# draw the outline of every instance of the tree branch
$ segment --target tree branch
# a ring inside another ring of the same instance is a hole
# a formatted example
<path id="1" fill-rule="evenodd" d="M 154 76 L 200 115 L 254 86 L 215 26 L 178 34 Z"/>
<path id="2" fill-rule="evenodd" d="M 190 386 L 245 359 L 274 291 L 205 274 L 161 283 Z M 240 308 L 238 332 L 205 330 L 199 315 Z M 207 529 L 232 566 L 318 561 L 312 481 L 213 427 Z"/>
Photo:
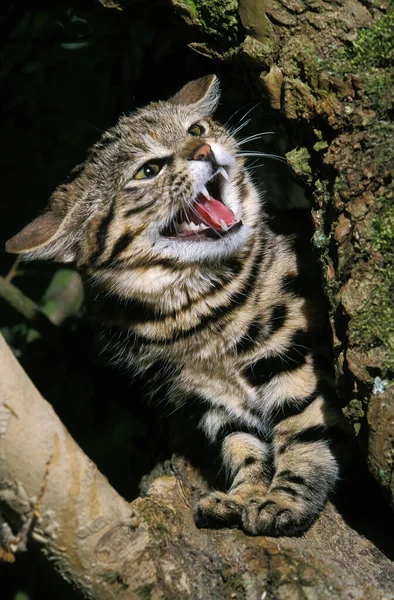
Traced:
<path id="1" fill-rule="evenodd" d="M 131 506 L 115 492 L 106 479 L 73 440 L 48 403 L 44 400 L 28 378 L 0 335 L 0 504 L 17 519 L 10 519 L 8 524 L 16 534 L 12 537 L 9 533 L 4 552 L 10 555 L 25 545 L 29 528 L 35 539 L 42 544 L 47 556 L 56 563 L 56 567 L 67 580 L 71 581 L 88 597 L 104 600 L 114 597 L 113 585 L 105 581 L 106 574 L 118 566 L 116 556 L 120 548 L 112 549 L 116 554 L 111 557 L 111 548 L 101 554 L 106 557 L 101 561 L 96 545 L 113 531 L 132 531 L 135 526 Z M 15 532 L 15 525 L 18 521 L 23 524 L 19 534 Z"/>
<path id="2" fill-rule="evenodd" d="M 28 378 L 0 335 L 0 538 L 3 547 L 0 558 L 11 561 L 18 550 L 24 550 L 31 536 L 42 545 L 43 552 L 63 577 L 79 589 L 85 597 L 99 600 L 184 599 L 219 600 L 226 598 L 256 600 L 262 598 L 307 598 L 315 599 L 348 598 L 368 592 L 368 598 L 380 599 L 394 593 L 394 572 L 392 563 L 371 543 L 352 529 L 331 505 L 307 534 L 301 539 L 250 538 L 238 530 L 198 531 L 193 522 L 191 507 L 193 499 L 203 486 L 196 470 L 180 456 L 167 464 L 168 475 L 155 479 L 145 498 L 139 498 L 130 504 L 120 497 L 71 437 L 54 412 Z M 350 573 L 347 564 L 353 565 Z"/>

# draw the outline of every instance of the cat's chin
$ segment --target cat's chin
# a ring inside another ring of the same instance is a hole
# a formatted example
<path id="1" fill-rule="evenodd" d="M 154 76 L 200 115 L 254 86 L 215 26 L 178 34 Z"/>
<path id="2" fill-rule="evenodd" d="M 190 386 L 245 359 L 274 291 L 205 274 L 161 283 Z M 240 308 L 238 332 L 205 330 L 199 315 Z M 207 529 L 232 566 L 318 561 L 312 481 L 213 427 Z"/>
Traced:
<path id="1" fill-rule="evenodd" d="M 211 235 L 207 234 L 203 235 L 197 233 L 185 236 L 169 237 L 160 235 L 154 244 L 155 251 L 157 251 L 164 257 L 174 258 L 179 261 L 188 264 L 196 262 L 216 262 L 234 255 L 241 251 L 247 243 L 251 231 L 250 227 L 238 221 L 231 229 L 223 233 Z"/>

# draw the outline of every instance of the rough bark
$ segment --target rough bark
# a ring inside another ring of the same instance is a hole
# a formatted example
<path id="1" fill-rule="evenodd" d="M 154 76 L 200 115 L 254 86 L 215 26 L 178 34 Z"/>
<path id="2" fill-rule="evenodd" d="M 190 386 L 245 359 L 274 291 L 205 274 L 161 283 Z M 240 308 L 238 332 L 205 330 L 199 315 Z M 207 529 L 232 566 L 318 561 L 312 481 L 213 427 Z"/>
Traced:
<path id="1" fill-rule="evenodd" d="M 165 467 L 170 475 L 156 478 L 145 496 L 129 504 L 118 495 L 74 441 L 53 411 L 26 376 L 4 341 L 0 338 L 0 502 L 2 509 L 2 558 L 12 560 L 13 553 L 24 545 L 31 534 L 60 573 L 87 597 L 99 600 L 120 599 L 216 599 L 229 598 L 255 600 L 263 598 L 294 599 L 355 598 L 394 599 L 394 566 L 371 542 L 356 533 L 332 505 L 302 539 L 251 538 L 236 530 L 209 531 L 196 529 L 192 517 L 191 506 L 197 494 L 204 490 L 204 484 L 198 473 L 182 457 L 176 457 Z M 17 521 L 20 528 L 19 534 L 14 532 Z"/>

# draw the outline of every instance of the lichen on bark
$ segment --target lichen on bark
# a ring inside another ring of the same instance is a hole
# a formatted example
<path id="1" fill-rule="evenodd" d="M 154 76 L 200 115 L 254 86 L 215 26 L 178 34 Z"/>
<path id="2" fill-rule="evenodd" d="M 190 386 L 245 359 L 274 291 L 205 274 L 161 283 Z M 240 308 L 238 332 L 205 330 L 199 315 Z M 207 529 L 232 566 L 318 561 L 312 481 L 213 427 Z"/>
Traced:
<path id="1" fill-rule="evenodd" d="M 195 24 L 200 28 L 202 33 L 213 41 L 221 46 L 228 47 L 237 43 L 240 22 L 238 12 L 238 4 L 237 0 L 174 0 L 175 7 L 179 9 L 182 5 L 188 9 L 195 21 Z"/>

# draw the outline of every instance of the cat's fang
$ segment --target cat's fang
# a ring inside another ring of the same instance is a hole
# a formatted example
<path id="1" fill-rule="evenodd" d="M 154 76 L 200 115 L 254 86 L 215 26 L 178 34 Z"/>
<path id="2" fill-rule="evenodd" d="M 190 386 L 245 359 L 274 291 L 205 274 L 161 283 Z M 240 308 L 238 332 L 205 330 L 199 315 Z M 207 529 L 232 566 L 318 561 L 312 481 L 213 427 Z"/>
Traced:
<path id="1" fill-rule="evenodd" d="M 201 191 L 201 195 L 202 193 L 204 197 L 208 200 L 210 199 L 210 195 L 206 187 L 204 186 L 202 186 Z"/>
<path id="2" fill-rule="evenodd" d="M 229 176 L 227 172 L 224 168 L 225 167 L 219 167 L 218 172 L 228 181 L 230 180 Z"/>

